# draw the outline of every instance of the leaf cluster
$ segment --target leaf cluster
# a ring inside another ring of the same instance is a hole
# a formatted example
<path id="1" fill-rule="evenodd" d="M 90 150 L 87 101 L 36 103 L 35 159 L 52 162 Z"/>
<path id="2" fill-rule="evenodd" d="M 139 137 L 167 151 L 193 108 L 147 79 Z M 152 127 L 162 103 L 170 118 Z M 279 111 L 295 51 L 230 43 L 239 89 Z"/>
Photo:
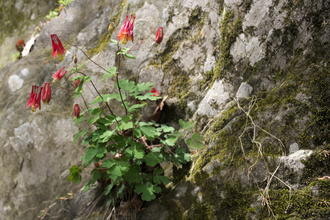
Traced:
<path id="1" fill-rule="evenodd" d="M 118 201 L 125 199 L 134 194 L 140 195 L 141 199 L 145 201 L 150 201 L 156 198 L 157 194 L 161 192 L 165 185 L 171 182 L 170 177 L 165 175 L 163 164 L 170 163 L 179 168 L 184 164 L 190 161 L 190 155 L 188 147 L 192 149 L 200 148 L 203 144 L 202 137 L 197 133 L 193 133 L 193 123 L 179 120 L 180 130 L 170 126 L 152 121 L 142 121 L 142 110 L 149 104 L 153 102 L 159 102 L 162 98 L 151 93 L 152 83 L 138 83 L 125 79 L 118 79 L 117 67 L 111 67 L 104 73 L 102 78 L 105 79 L 116 77 L 118 86 L 121 89 L 116 93 L 106 93 L 100 94 L 90 103 L 93 107 L 87 109 L 76 119 L 76 123 L 88 124 L 88 127 L 79 131 L 73 138 L 85 146 L 85 153 L 83 157 L 81 166 L 73 166 L 70 170 L 69 181 L 78 182 L 81 180 L 81 173 L 84 168 L 92 166 L 92 169 L 89 181 L 85 186 L 85 190 L 97 182 L 103 187 L 103 194 L 109 198 L 116 205 Z M 106 108 L 104 104 L 111 106 L 114 103 L 120 103 L 127 108 L 127 113 L 123 115 L 115 115 Z M 90 76 L 83 75 L 81 76 L 73 77 L 72 80 L 80 80 L 80 84 L 75 90 L 75 95 L 82 95 L 83 85 L 91 80 Z M 119 49 L 118 55 L 131 58 L 127 48 Z"/>

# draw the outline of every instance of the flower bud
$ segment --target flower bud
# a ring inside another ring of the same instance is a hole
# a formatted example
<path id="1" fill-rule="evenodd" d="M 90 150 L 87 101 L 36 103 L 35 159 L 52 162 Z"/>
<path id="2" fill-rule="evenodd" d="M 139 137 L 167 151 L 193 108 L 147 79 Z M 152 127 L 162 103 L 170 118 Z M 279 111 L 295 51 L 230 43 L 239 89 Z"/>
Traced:
<path id="1" fill-rule="evenodd" d="M 25 44 L 24 40 L 18 40 L 16 44 L 16 49 L 20 52 L 22 52 L 25 46 Z"/>
<path id="2" fill-rule="evenodd" d="M 52 75 L 53 79 L 53 81 L 59 80 L 68 72 L 64 70 L 66 69 L 65 68 L 64 66 L 58 70 Z"/>
<path id="3" fill-rule="evenodd" d="M 156 35 L 155 42 L 159 44 L 162 42 L 163 38 L 163 27 L 158 27 L 157 32 L 156 30 Z"/>
<path id="4" fill-rule="evenodd" d="M 152 96 L 160 96 L 160 92 L 155 88 L 152 88 L 150 91 L 151 94 L 152 92 Z"/>
<path id="5" fill-rule="evenodd" d="M 63 55 L 65 54 L 65 50 L 62 44 L 62 43 L 56 34 L 51 34 L 50 37 L 51 37 L 52 49 L 53 49 L 52 52 L 52 56 L 55 57 L 59 55 Z"/>
<path id="6" fill-rule="evenodd" d="M 74 104 L 73 111 L 73 116 L 77 118 L 80 116 L 80 108 L 79 104 Z"/>
<path id="7" fill-rule="evenodd" d="M 46 82 L 45 81 L 43 88 L 42 86 L 41 99 L 44 103 L 48 104 L 51 99 L 51 87 L 50 83 Z"/>
<path id="8" fill-rule="evenodd" d="M 78 60 L 76 54 L 73 56 L 73 60 L 74 64 L 77 64 Z"/>

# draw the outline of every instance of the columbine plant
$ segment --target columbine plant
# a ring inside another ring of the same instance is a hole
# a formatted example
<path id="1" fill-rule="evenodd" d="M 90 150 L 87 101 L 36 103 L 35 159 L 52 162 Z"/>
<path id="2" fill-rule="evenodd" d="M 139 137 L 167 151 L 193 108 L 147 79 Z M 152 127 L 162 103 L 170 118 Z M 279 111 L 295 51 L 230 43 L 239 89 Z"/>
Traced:
<path id="1" fill-rule="evenodd" d="M 118 205 L 118 201 L 130 199 L 139 195 L 142 200 L 149 201 L 155 199 L 157 194 L 161 192 L 163 187 L 171 181 L 164 173 L 164 163 L 170 163 L 179 168 L 184 164 L 190 161 L 190 154 L 186 145 L 194 149 L 203 145 L 200 135 L 192 132 L 193 124 L 189 122 L 179 121 L 180 129 L 178 130 L 170 126 L 159 123 L 159 117 L 164 107 L 167 96 L 162 97 L 160 92 L 149 83 L 138 83 L 125 79 L 120 79 L 121 69 L 121 60 L 127 58 L 134 59 L 133 55 L 129 54 L 129 49 L 120 45 L 134 40 L 133 33 L 135 16 L 127 16 L 117 36 L 119 41 L 111 40 L 117 45 L 116 58 L 116 66 L 107 68 L 102 67 L 85 54 L 89 60 L 100 67 L 104 72 L 103 79 L 113 78 L 117 88 L 115 93 L 101 93 L 89 76 L 78 67 L 76 57 L 74 57 L 75 67 L 69 71 L 71 78 L 75 96 L 82 96 L 86 108 L 74 103 L 73 112 L 74 120 L 80 125 L 81 129 L 73 138 L 81 141 L 82 145 L 86 146 L 81 165 L 74 165 L 70 170 L 69 180 L 78 183 L 81 179 L 81 173 L 84 168 L 92 166 L 91 177 L 85 186 L 85 190 L 97 182 L 102 189 L 103 195 L 107 197 L 113 206 Z M 51 85 L 47 82 L 43 87 L 33 86 L 28 104 L 32 109 L 41 108 L 40 99 L 48 103 L 51 98 Z M 87 103 L 83 96 L 84 83 L 90 83 L 98 95 L 91 103 Z M 65 51 L 57 35 L 51 35 L 51 40 L 53 47 L 53 56 L 64 55 Z M 53 80 L 60 80 L 67 73 L 63 66 L 53 76 Z M 163 36 L 163 28 L 159 28 L 156 35 L 156 42 L 161 43 Z M 142 113 L 152 102 L 155 106 L 149 115 L 145 116 Z M 119 103 L 122 107 L 122 114 L 115 114 L 113 107 Z M 83 128 L 82 124 L 90 125 Z M 179 139 L 184 140 L 186 144 Z"/>

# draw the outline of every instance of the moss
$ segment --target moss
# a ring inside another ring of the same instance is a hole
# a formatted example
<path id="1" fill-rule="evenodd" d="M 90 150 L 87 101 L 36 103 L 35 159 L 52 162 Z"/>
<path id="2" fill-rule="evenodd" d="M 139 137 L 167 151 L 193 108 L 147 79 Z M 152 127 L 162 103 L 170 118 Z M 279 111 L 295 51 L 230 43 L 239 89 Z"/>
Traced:
<path id="1" fill-rule="evenodd" d="M 217 216 L 224 216 L 224 219 L 245 219 L 247 215 L 251 210 L 250 209 L 250 205 L 253 200 L 253 196 L 254 191 L 242 188 L 239 184 L 235 184 L 231 183 L 233 184 L 227 184 L 223 185 L 224 199 L 220 200 L 218 205 L 217 206 Z"/>
<path id="2" fill-rule="evenodd" d="M 214 206 L 205 202 L 197 202 L 195 201 L 191 206 L 191 208 L 183 214 L 182 219 L 187 220 L 194 219 L 198 220 L 211 219 L 216 219 L 215 210 Z"/>
<path id="3" fill-rule="evenodd" d="M 236 39 L 236 38 L 242 31 L 242 24 L 240 17 L 236 18 L 233 12 L 223 8 L 221 21 L 220 24 L 220 38 L 218 46 L 220 53 L 215 66 L 213 70 L 208 72 L 203 76 L 203 80 L 200 85 L 202 89 L 206 88 L 208 85 L 212 85 L 214 81 L 224 76 L 225 69 L 232 65 L 232 59 L 230 53 L 230 48 L 232 44 Z"/>
<path id="4" fill-rule="evenodd" d="M 236 39 L 236 38 L 242 31 L 242 26 L 240 17 L 236 18 L 235 18 L 234 14 L 232 11 L 228 11 L 224 9 L 223 13 L 223 17 L 220 28 L 220 41 L 219 43 L 220 55 L 217 61 L 214 71 L 213 81 L 221 77 L 225 68 L 230 65 L 232 64 L 232 59 L 230 53 L 230 48 L 232 44 Z"/>
<path id="5" fill-rule="evenodd" d="M 302 182 L 308 183 L 312 181 L 313 179 L 317 177 L 321 177 L 327 175 L 329 175 L 330 167 L 330 146 L 329 146 L 322 149 L 318 150 L 311 155 L 308 159 L 309 160 L 303 161 L 303 162 L 305 166 L 304 172 L 302 176 Z"/>
<path id="6" fill-rule="evenodd" d="M 196 95 L 190 91 L 191 85 L 190 75 L 178 65 L 177 61 L 173 57 L 177 52 L 180 48 L 184 41 L 187 37 L 193 43 L 198 43 L 202 40 L 203 36 L 201 31 L 205 20 L 207 18 L 205 12 L 203 12 L 201 8 L 198 7 L 191 12 L 191 16 L 189 18 L 189 26 L 178 30 L 172 34 L 170 38 L 166 43 L 165 50 L 161 53 L 156 56 L 154 61 L 149 64 L 162 69 L 164 73 L 164 77 L 170 78 L 170 82 L 167 91 L 169 97 L 174 98 L 172 97 L 178 98 L 178 103 L 176 104 L 176 108 L 178 115 L 173 117 L 180 118 L 184 117 L 188 114 L 187 109 L 187 101 L 195 99 Z"/>
<path id="7" fill-rule="evenodd" d="M 270 198 L 270 206 L 273 212 L 276 219 L 286 219 L 290 218 L 307 219 L 326 219 L 330 214 L 330 198 L 329 194 L 330 188 L 330 181 L 316 181 L 311 184 L 301 189 L 292 191 L 291 192 L 287 189 L 276 189 L 270 190 L 269 194 Z M 264 212 L 264 217 L 268 216 L 268 213 Z M 313 188 L 315 192 L 313 192 Z"/>
<path id="8" fill-rule="evenodd" d="M 208 180 L 202 185 L 200 193 L 202 197 L 202 202 L 194 201 L 191 207 L 187 212 L 185 219 L 236 219 L 245 219 L 248 213 L 253 211 L 250 206 L 250 205 L 254 198 L 252 195 L 256 192 L 253 190 L 243 189 L 239 184 L 233 183 L 226 183 L 219 185 L 219 183 L 212 182 Z"/>
<path id="9" fill-rule="evenodd" d="M 225 111 L 217 118 L 213 121 L 204 136 L 206 143 L 212 146 L 199 153 L 198 157 L 195 160 L 189 178 L 194 182 L 198 183 L 202 181 L 209 176 L 201 169 L 208 163 L 213 160 L 217 159 L 223 162 L 223 166 L 230 165 L 232 161 L 228 155 L 239 153 L 234 151 L 233 150 L 235 145 L 237 146 L 239 142 L 238 136 L 244 124 L 244 117 L 237 117 L 241 114 L 238 110 L 236 105 L 233 105 Z M 230 123 L 230 124 L 226 129 L 225 127 Z"/>
<path id="10" fill-rule="evenodd" d="M 300 142 L 303 147 L 310 147 L 329 144 L 330 136 L 330 110 L 328 106 L 329 97 L 328 88 L 330 84 L 330 69 L 325 67 L 313 65 L 311 70 L 314 73 L 306 81 L 305 85 L 307 88 L 308 95 L 312 96 L 311 97 L 311 103 L 309 107 L 311 114 L 310 120 L 308 125 L 305 130 L 301 133 Z"/>

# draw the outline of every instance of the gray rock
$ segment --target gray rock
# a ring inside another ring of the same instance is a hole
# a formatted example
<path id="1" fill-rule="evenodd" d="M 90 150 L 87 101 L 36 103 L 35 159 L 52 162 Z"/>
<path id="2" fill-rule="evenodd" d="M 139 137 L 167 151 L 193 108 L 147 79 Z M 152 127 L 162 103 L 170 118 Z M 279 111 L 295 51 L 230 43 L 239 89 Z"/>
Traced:
<path id="1" fill-rule="evenodd" d="M 302 164 L 302 160 L 306 160 L 314 152 L 311 150 L 299 150 L 287 156 L 283 156 L 279 158 L 279 161 L 286 167 L 290 169 L 294 172 L 297 173 L 302 172 L 303 168 L 305 167 L 303 163 Z"/>
<path id="2" fill-rule="evenodd" d="M 232 55 L 235 62 L 237 62 L 244 58 L 248 58 L 251 66 L 252 66 L 259 61 L 265 57 L 265 45 L 260 42 L 258 38 L 259 37 L 247 37 L 243 34 L 240 34 L 237 38 L 235 42 L 232 46 L 230 50 L 230 54 Z"/>
<path id="3" fill-rule="evenodd" d="M 18 76 L 19 75 L 14 74 L 10 76 L 8 80 L 8 85 L 11 91 L 14 92 L 19 89 L 22 88 L 24 82 L 25 81 Z"/>
<path id="4" fill-rule="evenodd" d="M 266 16 L 268 15 L 270 8 L 270 7 L 273 3 L 273 1 L 271 0 L 254 0 L 250 10 L 245 16 L 243 22 L 243 30 L 244 30 L 248 27 L 254 26 L 257 27 L 264 21 Z"/>
<path id="5" fill-rule="evenodd" d="M 247 83 L 246 82 L 242 82 L 236 94 L 236 98 L 239 99 L 251 97 L 250 96 L 253 90 L 252 86 L 251 86 Z"/>
<path id="6" fill-rule="evenodd" d="M 290 145 L 289 148 L 289 153 L 291 154 L 297 152 L 299 149 L 299 145 L 296 143 L 294 143 Z"/>
<path id="7" fill-rule="evenodd" d="M 232 86 L 221 80 L 217 80 L 213 85 L 208 91 L 205 96 L 199 104 L 197 111 L 197 114 L 211 116 L 213 116 L 220 112 L 229 101 L 232 90 Z"/>

